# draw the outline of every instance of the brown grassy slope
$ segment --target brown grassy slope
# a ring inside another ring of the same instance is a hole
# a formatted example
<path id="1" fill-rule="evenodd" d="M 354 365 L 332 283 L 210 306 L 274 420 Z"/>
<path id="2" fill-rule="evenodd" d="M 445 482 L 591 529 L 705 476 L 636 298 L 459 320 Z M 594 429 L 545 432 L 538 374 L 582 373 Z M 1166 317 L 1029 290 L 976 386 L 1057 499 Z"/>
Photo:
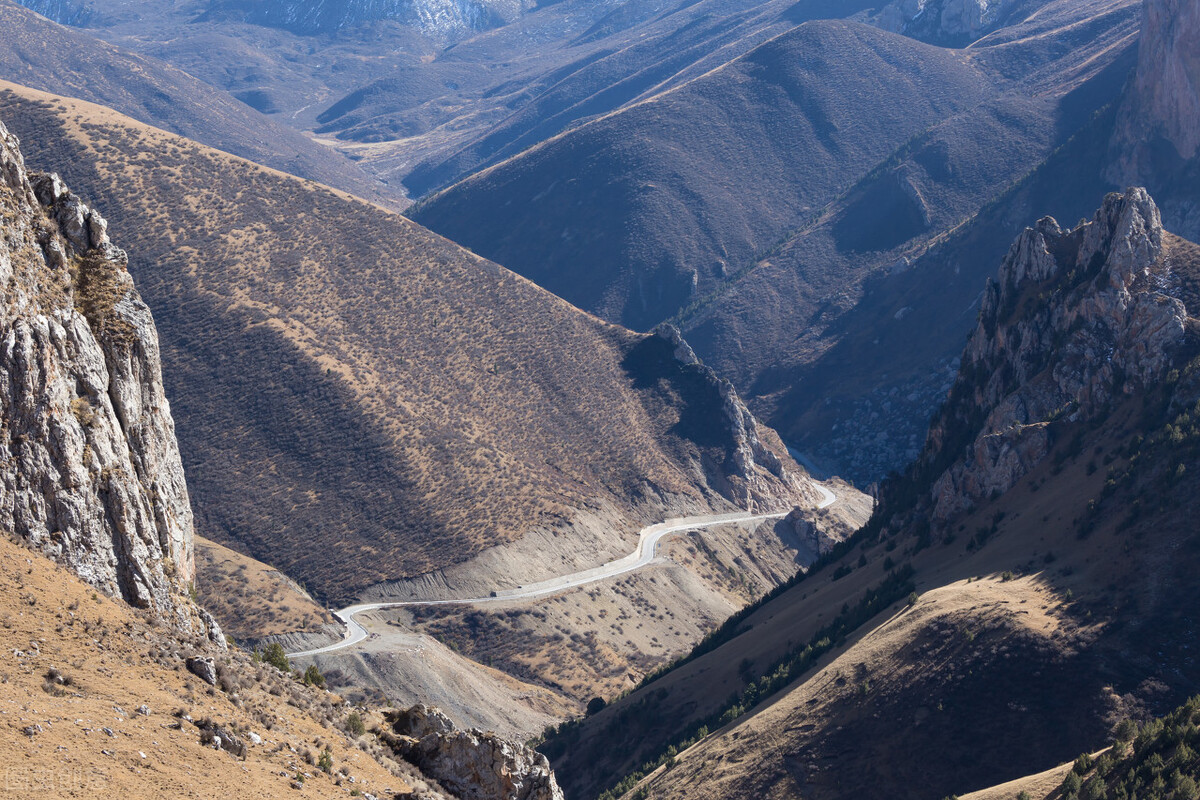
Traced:
<path id="1" fill-rule="evenodd" d="M 901 601 L 868 623 L 788 689 L 680 755 L 674 767 L 658 772 L 646 786 L 650 798 L 690 797 L 702 785 L 708 797 L 869 797 L 885 786 L 890 796 L 931 800 L 980 789 L 1053 767 L 1102 742 L 1119 715 L 1169 704 L 1197 678 L 1178 645 L 1193 635 L 1194 567 L 1200 544 L 1190 523 L 1198 484 L 1194 477 L 1178 485 L 1132 528 L 1125 513 L 1112 513 L 1083 541 L 1076 524 L 1104 488 L 1105 469 L 1090 469 L 1128 444 L 1142 423 L 1134 401 L 1111 425 L 1087 437 L 1082 453 L 1056 469 L 1052 458 L 1001 498 L 958 521 L 949 537 L 915 553 L 916 537 L 860 545 L 810 583 L 804 582 L 758 612 L 736 639 L 628 697 L 588 722 L 555 769 L 573 797 L 591 797 L 614 774 L 608 758 L 594 773 L 580 765 L 617 726 L 637 735 L 629 720 L 664 719 L 678 728 L 743 688 L 743 658 L 756 678 L 793 644 L 801 643 L 882 579 L 884 558 L 914 565 L 919 602 L 911 609 Z M 972 537 L 996 527 L 982 547 L 968 545 Z M 854 569 L 848 576 L 831 580 L 839 563 Z M 1133 504 L 1127 497 L 1114 500 L 1118 509 Z"/>
<path id="2" fill-rule="evenodd" d="M 270 119 L 237 100 L 163 61 L 135 54 L 98 40 L 87 34 L 58 25 L 8 0 L 0 0 L 0 78 L 38 89 L 103 104 L 132 117 L 254 161 L 385 203 L 403 203 L 403 196 L 367 176 L 349 160 Z"/>
<path id="3" fill-rule="evenodd" d="M 1043 770 L 1102 744 L 1118 713 L 1161 713 L 1192 692 L 1200 674 L 1189 651 L 1200 627 L 1195 613 L 1200 542 L 1194 523 L 1200 479 L 1194 467 L 1200 457 L 1200 327 L 1193 316 L 1173 370 L 1162 381 L 1078 421 L 1050 423 L 1053 451 L 1005 494 L 979 502 L 973 511 L 930 529 L 922 486 L 906 507 L 902 489 L 884 487 L 886 529 L 868 527 L 843 563 L 848 566 L 860 551 L 868 572 L 880 557 L 913 560 L 920 597 L 910 611 L 899 605 L 859 629 L 827 664 L 702 743 L 645 787 L 653 797 L 682 797 L 699 780 L 717 797 L 858 796 L 882 785 L 899 797 L 936 798 L 986 787 Z M 1200 247 L 1165 233 L 1163 257 L 1171 272 L 1170 291 L 1192 309 L 1200 298 Z M 793 619 L 762 620 L 770 606 L 760 612 L 761 637 L 804 631 Z M 800 615 L 837 613 L 817 585 Z M 640 699 L 654 716 L 667 712 L 651 684 Z M 682 671 L 674 677 L 676 707 L 693 696 Z M 943 446 L 957 452 L 954 433 L 931 435 L 930 453 Z M 700 658 L 687 668 L 721 671 L 720 663 Z M 726 645 L 740 654 L 754 629 Z"/>
<path id="4" fill-rule="evenodd" d="M 239 642 L 290 632 L 319 630 L 323 625 L 336 623 L 334 616 L 283 574 L 270 566 L 202 537 L 196 537 L 196 578 L 195 587 L 199 602 L 219 620 L 225 633 Z"/>
<path id="5" fill-rule="evenodd" d="M 345 600 L 373 582 L 434 571 L 532 529 L 564 526 L 580 508 L 603 503 L 621 512 L 614 523 L 629 530 L 670 507 L 729 507 L 719 495 L 730 436 L 718 418 L 720 401 L 695 370 L 679 370 L 665 344 L 598 321 L 495 265 L 479 259 L 402 217 L 127 120 L 106 109 L 9 87 L 0 105 L 33 165 L 63 165 L 64 177 L 109 216 L 113 237 L 130 251 L 131 269 L 159 324 L 167 379 L 201 534 L 239 548 L 301 580 L 323 601 Z"/>
<path id="6" fill-rule="evenodd" d="M 233 694 L 210 688 L 186 670 L 181 657 L 197 651 L 197 642 L 182 641 L 150 616 L 96 593 L 70 572 L 0 536 L 0 644 L 5 655 L 0 670 L 0 748 L 5 778 L 0 797 L 206 798 L 348 797 L 354 788 L 388 797 L 424 782 L 411 768 L 374 759 L 341 729 L 347 712 L 335 696 L 307 689 L 267 665 L 253 665 L 243 653 L 216 657 Z M 206 718 L 240 733 L 249 746 L 245 760 L 201 744 L 199 727 L 174 715 L 178 709 L 198 722 Z M 304 757 L 318 755 L 326 745 L 332 750 L 334 776 L 326 776 Z M 296 773 L 309 775 L 300 791 L 290 787 Z M 263 738 L 262 745 L 252 745 L 244 734 L 252 731 Z M 61 675 L 65 683 L 48 680 L 46 675 Z M 337 774 L 343 767 L 355 782 Z"/>

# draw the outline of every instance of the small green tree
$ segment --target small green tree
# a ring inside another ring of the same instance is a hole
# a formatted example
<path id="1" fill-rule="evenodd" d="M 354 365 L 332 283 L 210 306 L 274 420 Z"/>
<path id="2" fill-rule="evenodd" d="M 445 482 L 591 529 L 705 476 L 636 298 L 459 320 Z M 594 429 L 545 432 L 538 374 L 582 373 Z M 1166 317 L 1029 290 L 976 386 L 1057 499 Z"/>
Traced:
<path id="1" fill-rule="evenodd" d="M 1117 726 L 1114 732 L 1114 741 L 1121 743 L 1127 743 L 1132 742 L 1137 735 L 1138 731 L 1137 723 L 1128 718 L 1124 718 Z"/>
<path id="2" fill-rule="evenodd" d="M 286 673 L 290 672 L 291 668 L 290 663 L 282 646 L 278 642 L 274 642 L 267 645 L 263 650 L 261 656 L 261 660 L 281 671 Z"/>
<path id="3" fill-rule="evenodd" d="M 1107 796 L 1107 787 L 1104 781 L 1098 775 L 1094 775 L 1083 785 L 1081 793 L 1082 800 L 1106 800 Z"/>
<path id="4" fill-rule="evenodd" d="M 326 683 L 324 677 L 316 665 L 310 664 L 305 670 L 303 677 L 303 684 L 313 686 L 324 690 Z"/>
<path id="5" fill-rule="evenodd" d="M 366 731 L 365 725 L 360 715 L 357 711 L 352 711 L 348 716 L 346 722 L 346 729 L 355 736 L 362 736 Z"/>
<path id="6" fill-rule="evenodd" d="M 333 766 L 333 758 L 330 749 L 326 748 L 319 757 L 317 766 L 323 771 L 328 774 L 332 772 Z"/>

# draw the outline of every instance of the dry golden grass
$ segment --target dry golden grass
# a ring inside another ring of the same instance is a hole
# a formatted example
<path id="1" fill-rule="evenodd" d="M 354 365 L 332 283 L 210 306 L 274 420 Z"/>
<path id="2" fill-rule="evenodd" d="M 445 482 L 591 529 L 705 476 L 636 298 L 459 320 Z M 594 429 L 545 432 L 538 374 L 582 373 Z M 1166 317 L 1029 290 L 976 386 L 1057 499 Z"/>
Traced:
<path id="1" fill-rule="evenodd" d="M 239 652 L 216 654 L 223 688 L 211 688 L 186 670 L 182 658 L 202 650 L 202 642 L 183 640 L 152 617 L 97 593 L 67 570 L 0 537 L 0 773 L 0 796 L 71 798 L 203 798 L 348 797 L 354 788 L 389 797 L 422 780 L 410 768 L 372 757 L 375 746 L 369 737 L 356 741 L 341 729 L 348 711 L 336 696 L 308 688 Z M 237 733 L 248 746 L 244 758 L 202 744 L 200 724 L 206 719 Z M 313 764 L 327 746 L 333 757 L 332 775 L 324 773 Z M 305 776 L 302 789 L 290 787 L 297 774 Z M 250 743 L 248 731 L 263 737 L 260 745 Z"/>
<path id="2" fill-rule="evenodd" d="M 196 590 L 199 602 L 218 619 L 226 633 L 237 641 L 258 640 L 271 635 L 301 631 L 317 631 L 323 625 L 335 622 L 332 614 L 276 569 L 202 537 L 196 537 Z"/>
<path id="3" fill-rule="evenodd" d="M 1086 537 L 1079 534 L 1091 500 L 1102 495 L 1109 467 L 1123 469 L 1125 446 L 1144 425 L 1142 399 L 1133 398 L 1113 412 L 1103 426 L 1089 433 L 1078 455 L 1047 459 L 1002 497 L 983 503 L 931 546 L 914 553 L 912 537 L 859 545 L 832 566 L 780 596 L 747 619 L 744 633 L 629 696 L 585 723 L 555 766 L 564 785 L 586 794 L 604 787 L 645 760 L 663 727 L 676 731 L 708 716 L 747 684 L 742 673 L 761 675 L 794 644 L 807 642 L 818 630 L 881 581 L 889 564 L 913 564 L 919 600 L 911 610 L 901 601 L 864 625 L 788 688 L 679 756 L 672 769 L 659 771 L 647 786 L 651 798 L 693 797 L 700 785 L 710 797 L 842 797 L 888 785 L 895 797 L 939 797 L 963 793 L 1048 768 L 1106 740 L 1107 726 L 1142 701 L 1113 688 L 1116 674 L 1128 682 L 1137 669 L 1126 660 L 1147 651 L 1146 636 L 1172 636 L 1187 623 L 1172 616 L 1198 590 L 1187 554 L 1192 551 L 1188 483 L 1125 498 L 1129 514 L 1104 515 Z M 614 747 L 618 731 L 648 747 L 644 750 Z M 981 547 L 968 545 L 981 529 L 993 530 Z M 927 760 L 930 752 L 941 753 L 935 770 Z M 1132 501 L 1141 497 L 1144 507 L 1139 519 Z M 1071 449 L 1068 436 L 1059 442 L 1059 452 Z M 839 564 L 851 570 L 836 580 Z"/>
<path id="4" fill-rule="evenodd" d="M 724 462 L 727 433 L 711 423 L 719 406 L 645 338 L 601 322 L 495 265 L 484 261 L 396 214 L 133 122 L 107 109 L 9 85 L 0 95 L 0 114 L 19 136 L 31 167 L 53 168 L 110 219 L 112 240 L 130 252 L 130 271 L 157 320 L 165 375 L 201 532 L 298 577 L 328 605 L 349 599 L 371 583 L 434 571 L 538 527 L 562 527 L 578 509 L 605 502 L 630 514 L 640 502 L 658 508 L 678 495 L 709 505 L 704 473 Z"/>

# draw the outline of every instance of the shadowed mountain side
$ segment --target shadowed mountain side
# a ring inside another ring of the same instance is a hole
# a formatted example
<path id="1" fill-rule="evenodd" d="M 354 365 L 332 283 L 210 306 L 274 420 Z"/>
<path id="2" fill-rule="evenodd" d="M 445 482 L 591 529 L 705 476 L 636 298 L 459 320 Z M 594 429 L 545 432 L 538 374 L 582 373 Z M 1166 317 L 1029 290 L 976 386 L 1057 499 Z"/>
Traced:
<path id="1" fill-rule="evenodd" d="M 7 0 L 0 0 L 0 78 L 41 90 L 99 103 L 129 116 L 233 154 L 385 204 L 403 203 L 403 195 L 369 177 L 343 156 L 308 139 L 305 135 L 271 120 L 231 96 L 162 61 L 128 52 L 84 33 L 65 28 Z"/>
<path id="2" fill-rule="evenodd" d="M 807 20 L 848 16 L 868 4 L 863 2 L 752 0 L 712 0 L 684 4 L 647 20 L 612 22 L 644 4 L 626 3 L 569 45 L 578 54 L 571 62 L 523 86 L 497 87 L 498 94 L 506 88 L 513 94 L 514 112 L 454 153 L 442 153 L 415 166 L 404 181 L 414 197 L 437 190 L 599 115 L 613 113 L 626 105 L 681 84 L 723 64 Z M 343 138 L 359 139 L 370 134 L 368 125 L 331 113 L 325 124 Z M 465 44 L 445 56 L 446 60 L 468 59 L 473 53 L 486 52 L 490 39 L 511 35 L 501 31 Z M 359 119 L 381 114 L 383 108 L 396 104 L 396 95 L 383 91 L 374 96 L 372 103 L 358 110 Z"/>
<path id="3" fill-rule="evenodd" d="M 768 418 L 788 421 L 781 434 L 804 451 L 818 453 L 854 477 L 865 480 L 876 478 L 915 456 L 931 411 L 945 396 L 952 381 L 962 337 L 975 320 L 982 281 L 995 273 L 996 264 L 1026 220 L 1045 213 L 1062 220 L 1077 220 L 1089 214 L 1091 199 L 1118 188 L 1103 177 L 1107 147 L 1115 110 L 1108 105 L 1042 165 L 903 270 L 874 272 L 864 283 L 860 302 L 820 333 L 835 344 L 810 363 L 790 369 L 778 366 L 763 372 L 754 391 L 767 396 L 785 386 L 783 393 L 771 398 L 772 409 L 756 408 Z M 688 332 L 696 347 L 711 358 L 706 340 L 699 330 Z M 876 439 L 881 430 L 887 435 L 868 452 L 862 442 Z"/>
<path id="4" fill-rule="evenodd" d="M 550 140 L 446 190 L 420 206 L 413 218 L 526 276 L 580 306 L 632 327 L 647 329 L 708 292 L 821 205 L 843 191 L 899 145 L 934 122 L 977 103 L 994 90 L 990 80 L 962 54 L 931 47 L 863 25 L 834 21 L 806 23 L 701 78 Z"/>
<path id="5" fill-rule="evenodd" d="M 138 124 L 98 107 L 12 87 L 0 94 L 0 110 L 21 137 L 31 163 L 63 164 L 68 177 L 110 213 L 112 228 L 129 244 L 132 270 L 161 321 L 170 395 L 178 412 L 201 532 L 302 579 L 322 602 L 344 602 L 372 583 L 433 572 L 533 530 L 564 530 L 580 510 L 606 508 L 614 538 L 683 509 L 719 509 L 800 498 L 802 485 L 769 470 L 790 462 L 774 434 L 761 429 L 762 443 L 782 461 L 741 462 L 744 447 L 723 415 L 710 422 L 718 437 L 694 442 L 675 427 L 693 406 L 729 411 L 714 400 L 690 396 L 693 367 L 670 357 L 656 374 L 630 376 L 623 363 L 647 338 L 601 322 L 501 268 L 468 253 L 400 216 Z M 721 388 L 711 380 L 703 385 L 714 398 Z"/>
<path id="6" fill-rule="evenodd" d="M 799 422 L 793 393 L 823 404 L 831 392 L 809 391 L 810 367 L 847 335 L 871 349 L 876 327 L 841 322 L 861 304 L 873 307 L 863 287 L 902 277 L 927 249 L 946 238 L 1063 144 L 1099 109 L 1118 98 L 1135 55 L 1139 7 L 1131 0 L 1057 0 L 961 52 L 940 49 L 849 22 L 809 22 L 702 77 L 551 139 L 434 196 L 414 209 L 412 216 L 604 317 L 647 328 L 662 314 L 676 317 L 696 351 L 750 398 L 754 408 L 812 456 L 863 482 L 874 480 L 916 454 L 926 417 L 949 386 L 954 349 L 943 344 L 935 357 L 900 338 L 882 342 L 888 357 L 859 352 L 822 366 L 847 402 L 825 409 L 852 422 L 852 434 Z M 979 290 L 961 300 L 933 285 L 933 290 L 894 305 L 880 323 L 895 328 L 919 305 L 929 309 L 945 342 L 960 342 L 974 312 L 964 312 Z M 992 248 L 960 265 L 956 285 L 975 282 L 992 269 L 1025 214 L 1015 213 Z M 884 369 L 847 381 L 866 360 L 885 362 Z M 902 381 L 888 362 L 900 350 Z"/>

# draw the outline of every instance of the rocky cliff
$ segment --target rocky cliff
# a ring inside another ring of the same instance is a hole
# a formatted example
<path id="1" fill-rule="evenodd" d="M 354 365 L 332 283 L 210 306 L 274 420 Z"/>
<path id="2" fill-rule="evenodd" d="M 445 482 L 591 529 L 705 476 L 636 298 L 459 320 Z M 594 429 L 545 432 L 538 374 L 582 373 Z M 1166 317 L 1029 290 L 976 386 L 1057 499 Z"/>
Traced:
<path id="1" fill-rule="evenodd" d="M 817 497 L 810 485 L 796 472 L 787 470 L 779 454 L 787 451 L 775 431 L 760 424 L 741 399 L 732 383 L 702 363 L 674 325 L 665 323 L 655 328 L 654 335 L 668 343 L 679 366 L 698 374 L 703 391 L 717 398 L 719 409 L 717 417 L 725 426 L 727 457 L 719 472 L 710 476 L 710 480 L 730 499 L 744 507 L 751 503 L 763 504 L 778 496 L 780 483 L 790 493 L 803 497 Z"/>
<path id="2" fill-rule="evenodd" d="M 5 287 L 0 312 L 0 527 L 72 569 L 93 585 L 136 606 L 153 609 L 187 628 L 208 627 L 186 596 L 194 574 L 192 516 L 169 405 L 163 393 L 157 335 L 149 309 L 140 298 L 127 271 L 125 253 L 109 242 L 106 221 L 67 189 L 56 175 L 27 173 L 15 138 L 0 124 L 0 283 Z"/>
<path id="3" fill-rule="evenodd" d="M 998 279 L 987 286 L 977 326 L 963 353 L 959 375 L 948 400 L 932 424 L 916 473 L 932 478 L 932 517 L 941 521 L 970 507 L 980 499 L 1005 492 L 1047 456 L 1053 443 L 1055 420 L 1088 421 L 1097 418 L 1118 397 L 1135 395 L 1166 376 L 1189 323 L 1183 287 L 1172 272 L 1171 235 L 1164 231 L 1158 207 L 1143 188 L 1109 195 L 1092 221 L 1064 231 L 1052 218 L 1044 218 L 1017 238 L 1003 263 Z"/>
<path id="4" fill-rule="evenodd" d="M 1200 231 L 1200 210 L 1197 206 L 1194 188 L 1200 144 L 1200 47 L 1200 5 L 1191 0 L 1144 0 L 1137 68 L 1125 92 L 1112 140 L 1112 161 L 1107 176 L 1118 185 L 1140 184 L 1152 186 L 1157 194 L 1161 192 L 1168 228 L 1188 238 L 1196 238 Z M 1186 191 L 1176 192 L 1174 185 L 1181 176 L 1186 182 Z"/>
<path id="5" fill-rule="evenodd" d="M 546 756 L 519 743 L 477 730 L 461 731 L 438 709 L 419 704 L 407 710 L 390 712 L 385 717 L 391 730 L 379 730 L 379 735 L 397 754 L 440 782 L 462 800 L 564 800 Z"/>

